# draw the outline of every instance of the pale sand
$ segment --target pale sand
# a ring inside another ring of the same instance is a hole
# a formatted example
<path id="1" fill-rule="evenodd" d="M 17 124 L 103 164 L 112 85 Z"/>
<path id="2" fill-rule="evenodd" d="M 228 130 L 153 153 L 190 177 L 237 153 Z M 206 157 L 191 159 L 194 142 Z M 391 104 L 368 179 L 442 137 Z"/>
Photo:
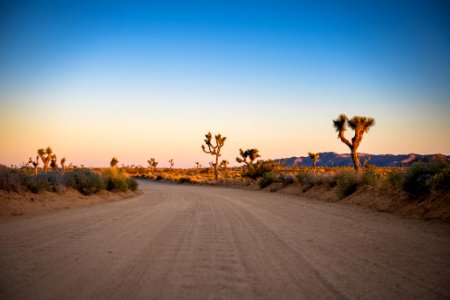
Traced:
<path id="1" fill-rule="evenodd" d="M 383 299 L 437 299 L 450 298 L 450 225 L 405 219 L 355 206 L 317 201 L 282 194 L 190 185 L 163 184 L 140 181 L 140 187 L 144 193 L 136 198 L 83 208 L 55 211 L 41 214 L 0 219 L 0 299 L 338 299 L 342 298 Z"/>

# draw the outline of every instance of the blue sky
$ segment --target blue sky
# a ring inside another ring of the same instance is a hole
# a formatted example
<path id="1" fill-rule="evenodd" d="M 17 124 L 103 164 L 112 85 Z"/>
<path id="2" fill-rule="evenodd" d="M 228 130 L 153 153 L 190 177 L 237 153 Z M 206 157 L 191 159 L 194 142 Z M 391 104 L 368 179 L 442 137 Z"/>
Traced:
<path id="1" fill-rule="evenodd" d="M 335 137 L 330 121 L 341 113 L 376 117 L 377 125 L 365 138 L 360 151 L 373 153 L 438 152 L 450 153 L 450 142 L 448 137 L 450 104 L 450 6 L 448 1 L 182 1 L 122 1 L 3 1 L 0 6 L 0 104 L 5 147 L 0 153 L 0 160 L 9 163 L 20 163 L 39 148 L 50 145 L 65 153 L 77 163 L 104 165 L 110 160 L 104 156 L 117 155 L 125 163 L 143 163 L 150 157 L 159 156 L 162 161 L 178 157 L 181 166 L 190 166 L 193 161 L 210 159 L 199 151 L 203 134 L 209 130 L 229 135 L 228 160 L 233 161 L 239 148 L 258 147 L 265 158 L 302 155 L 310 151 L 349 151 Z M 91 147 L 96 141 L 100 143 L 94 152 Z M 37 135 L 34 130 L 47 133 Z"/>

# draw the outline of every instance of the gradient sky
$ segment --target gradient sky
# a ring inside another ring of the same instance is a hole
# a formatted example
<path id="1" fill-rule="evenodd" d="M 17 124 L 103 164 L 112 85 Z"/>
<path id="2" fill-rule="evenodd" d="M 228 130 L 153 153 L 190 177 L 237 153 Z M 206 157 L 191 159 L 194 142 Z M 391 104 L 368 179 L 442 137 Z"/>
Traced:
<path id="1" fill-rule="evenodd" d="M 373 153 L 450 153 L 450 1 L 208 1 L 16 1 L 0 1 L 0 164 L 19 164 L 35 154 L 38 148 L 51 146 L 59 157 L 65 156 L 69 162 L 91 166 L 107 166 L 112 156 L 118 156 L 120 163 L 146 165 L 146 160 L 153 157 L 164 167 L 172 157 L 176 167 L 193 167 L 196 160 L 205 165 L 213 158 L 200 151 L 204 135 L 209 131 L 227 136 L 223 158 L 234 162 L 239 148 L 258 148 L 265 159 L 304 155 L 308 152 L 334 151 L 345 154 L 349 149 L 337 139 L 331 121 L 341 113 L 374 117 L 378 124 L 365 136 L 359 151 Z"/>

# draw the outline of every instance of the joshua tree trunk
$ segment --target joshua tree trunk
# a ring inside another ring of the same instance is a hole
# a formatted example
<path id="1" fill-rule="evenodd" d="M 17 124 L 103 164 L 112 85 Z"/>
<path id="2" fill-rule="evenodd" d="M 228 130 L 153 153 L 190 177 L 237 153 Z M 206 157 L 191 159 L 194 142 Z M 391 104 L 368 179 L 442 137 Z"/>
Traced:
<path id="1" fill-rule="evenodd" d="M 313 161 L 313 172 L 316 173 L 316 167 L 317 161 L 315 158 Z"/>
<path id="2" fill-rule="evenodd" d="M 361 167 L 360 169 L 360 161 L 358 153 L 356 150 L 357 149 L 352 148 L 351 151 L 352 160 L 354 164 L 354 167 L 356 171 L 360 171 Z"/>
<path id="3" fill-rule="evenodd" d="M 219 160 L 219 156 L 216 156 L 216 161 L 214 165 L 215 181 L 218 182 L 218 170 Z"/>

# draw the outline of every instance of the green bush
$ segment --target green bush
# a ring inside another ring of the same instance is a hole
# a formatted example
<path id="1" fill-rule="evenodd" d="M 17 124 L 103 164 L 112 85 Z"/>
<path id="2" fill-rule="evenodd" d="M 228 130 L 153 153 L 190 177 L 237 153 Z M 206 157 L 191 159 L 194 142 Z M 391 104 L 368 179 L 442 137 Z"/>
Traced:
<path id="1" fill-rule="evenodd" d="M 128 177 L 124 172 L 122 169 L 112 168 L 103 171 L 102 175 L 104 181 L 106 185 L 106 189 L 109 191 L 117 191 L 126 192 L 128 188 Z"/>
<path id="2" fill-rule="evenodd" d="M 311 189 L 313 186 L 322 185 L 327 185 L 331 187 L 335 187 L 335 183 L 333 183 L 334 179 L 329 175 L 322 175 L 311 173 L 312 172 L 302 171 L 304 172 L 299 172 L 297 175 L 297 181 L 302 184 L 303 192 L 309 191 L 307 190 Z"/>
<path id="3" fill-rule="evenodd" d="M 403 189 L 410 194 L 416 196 L 427 196 L 432 190 L 436 191 L 441 190 L 449 190 L 449 172 L 450 165 L 449 161 L 440 160 L 429 162 L 419 163 L 415 164 L 408 168 L 404 175 L 404 180 Z"/>
<path id="4" fill-rule="evenodd" d="M 25 190 L 26 189 L 23 184 L 24 178 L 24 176 L 15 170 L 14 170 L 2 165 L 0 165 L 0 190 L 3 190 L 11 192 L 21 192 Z"/>
<path id="5" fill-rule="evenodd" d="M 284 173 L 279 176 L 278 181 L 284 184 L 284 185 L 288 185 L 296 183 L 295 182 L 295 177 L 290 173 Z"/>
<path id="6" fill-rule="evenodd" d="M 38 193 L 44 191 L 50 191 L 52 190 L 52 186 L 50 182 L 44 176 L 40 176 L 43 174 L 40 174 L 36 176 L 32 175 L 25 176 L 23 182 L 26 188 L 33 193 Z"/>
<path id="7" fill-rule="evenodd" d="M 402 172 L 394 171 L 395 172 L 390 172 L 387 176 L 387 181 L 388 185 L 392 187 L 397 189 L 401 189 L 403 187 L 404 183 L 404 175 Z"/>
<path id="8" fill-rule="evenodd" d="M 136 191 L 138 188 L 138 182 L 134 179 L 136 178 L 131 177 L 130 176 L 127 180 L 128 189 L 132 191 Z"/>
<path id="9" fill-rule="evenodd" d="M 64 181 L 66 186 L 73 188 L 79 191 L 85 195 L 90 195 L 98 192 L 105 189 L 105 183 L 101 175 L 92 171 L 88 169 L 76 169 L 69 172 L 64 173 Z"/>
<path id="10" fill-rule="evenodd" d="M 267 161 L 260 160 L 254 164 L 250 167 L 244 167 L 243 176 L 244 177 L 248 177 L 254 179 L 260 178 L 264 176 L 267 173 L 269 173 L 273 171 L 275 167 L 275 163 L 271 160 L 265 160 Z"/>
<path id="11" fill-rule="evenodd" d="M 262 189 L 268 186 L 275 181 L 275 177 L 273 173 L 269 172 L 265 173 L 264 174 L 258 181 L 258 184 L 260 187 Z"/>
<path id="12" fill-rule="evenodd" d="M 336 192 L 340 200 L 347 197 L 355 192 L 362 181 L 358 173 L 351 171 L 349 172 L 342 172 L 337 175 L 336 176 Z"/>
<path id="13" fill-rule="evenodd" d="M 373 170 L 369 169 L 365 169 L 361 177 L 361 184 L 363 185 L 376 186 L 378 185 L 380 176 Z"/>
<path id="14" fill-rule="evenodd" d="M 441 171 L 437 173 L 427 181 L 427 185 L 429 186 L 432 191 L 446 191 L 450 190 L 450 167 L 446 167 Z"/>

